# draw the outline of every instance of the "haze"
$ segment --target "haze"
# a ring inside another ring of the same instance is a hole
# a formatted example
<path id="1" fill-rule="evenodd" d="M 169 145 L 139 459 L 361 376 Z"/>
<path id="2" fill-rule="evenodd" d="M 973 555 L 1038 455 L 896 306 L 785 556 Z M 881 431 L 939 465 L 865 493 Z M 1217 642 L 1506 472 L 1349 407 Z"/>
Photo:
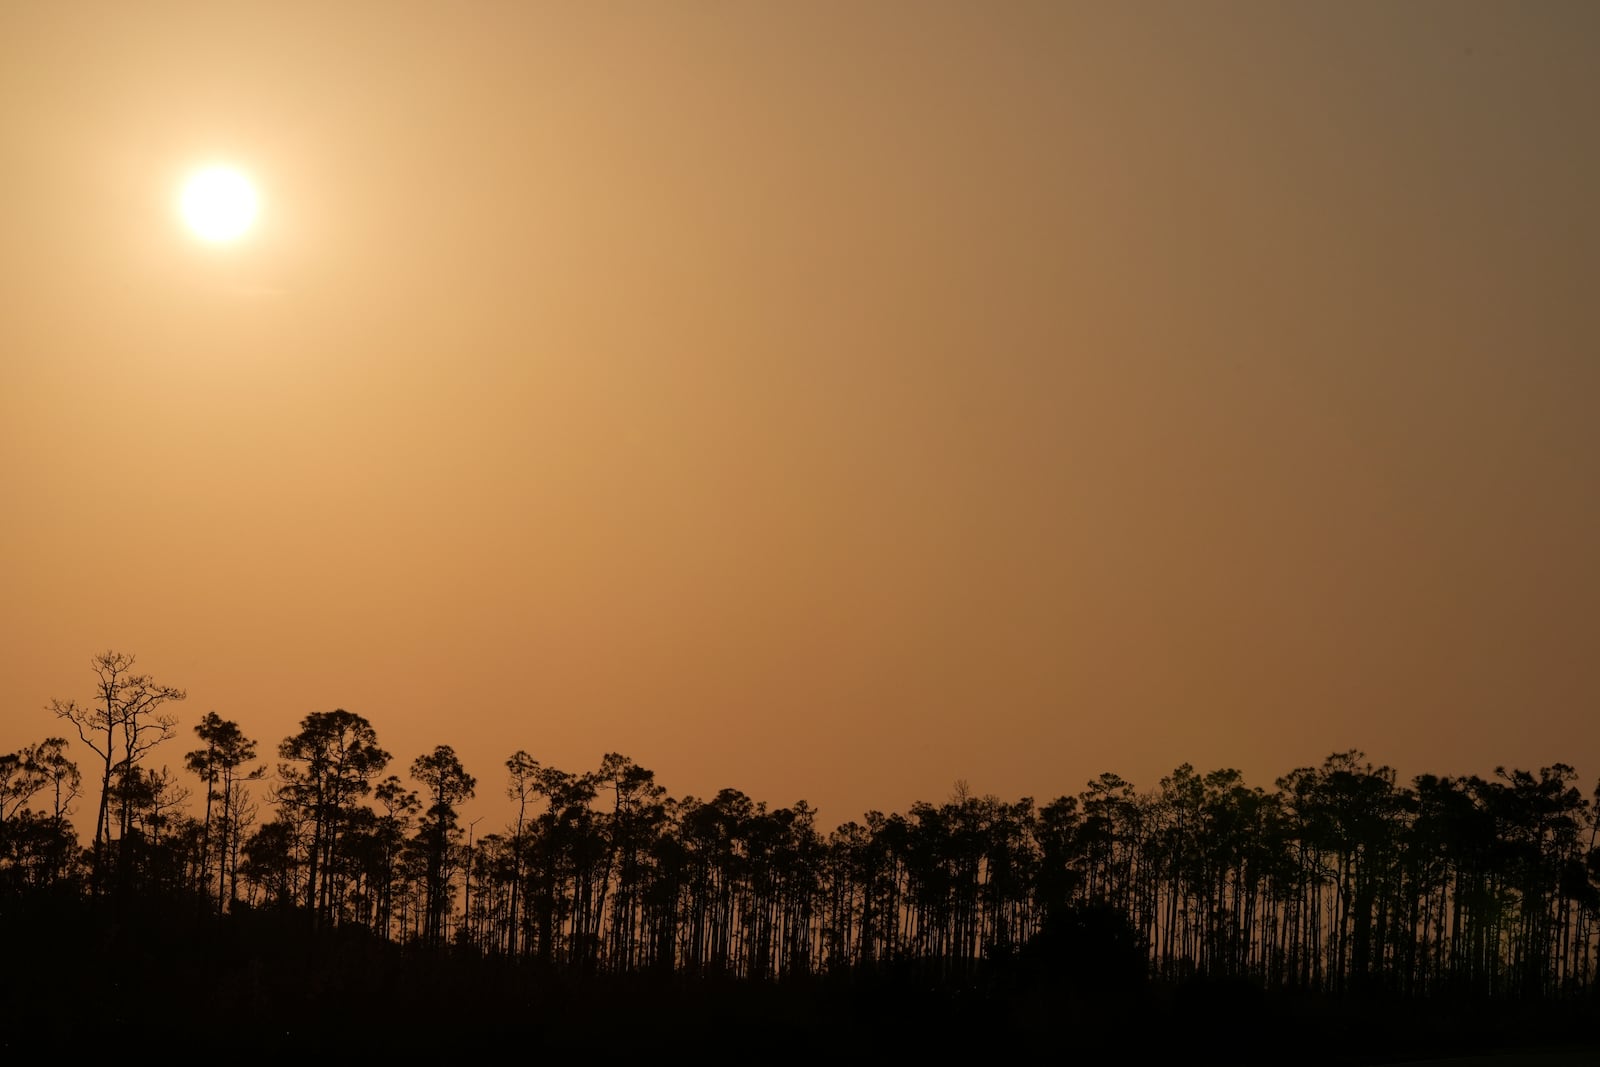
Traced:
<path id="1" fill-rule="evenodd" d="M 342 707 L 370 718 L 396 764 L 449 743 L 480 781 L 476 815 L 502 819 L 502 761 L 517 748 L 574 772 L 620 750 L 679 796 L 733 786 L 777 805 L 807 798 L 826 824 L 949 794 L 956 779 L 1004 797 L 1062 795 L 1109 769 L 1146 788 L 1179 763 L 1240 767 L 1253 785 L 1352 746 L 1408 775 L 1565 763 L 1599 774 L 1600 306 L 1600 7 L 1582 3 L 1006 4 L 5 5 L 0 34 L 0 751 L 62 732 L 48 701 L 89 697 L 93 654 L 126 650 L 160 682 L 188 688 L 179 738 L 152 758 L 177 767 L 207 709 L 238 721 L 268 754 L 307 712 Z M 212 248 L 187 236 L 170 207 L 185 172 L 218 157 L 249 169 L 264 209 L 248 240 Z"/>

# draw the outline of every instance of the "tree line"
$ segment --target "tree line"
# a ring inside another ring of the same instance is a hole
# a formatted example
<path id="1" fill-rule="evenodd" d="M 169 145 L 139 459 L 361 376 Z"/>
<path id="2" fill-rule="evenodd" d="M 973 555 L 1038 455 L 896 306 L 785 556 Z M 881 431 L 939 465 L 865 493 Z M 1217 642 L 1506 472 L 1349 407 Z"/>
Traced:
<path id="1" fill-rule="evenodd" d="M 1406 783 L 1354 750 L 1287 773 L 1267 791 L 1228 768 L 1202 774 L 1186 763 L 1146 790 L 1106 773 L 1074 796 L 1008 801 L 958 788 L 948 799 L 821 829 L 805 801 L 774 809 L 732 788 L 707 798 L 669 796 L 651 771 L 614 752 L 589 771 L 560 770 L 519 749 L 492 772 L 506 803 L 501 828 L 477 836 L 461 825 L 458 809 L 480 786 L 447 744 L 414 757 L 402 778 L 369 720 L 345 709 L 312 713 L 265 758 L 237 724 L 208 712 L 176 774 L 152 759 L 179 731 L 169 707 L 186 695 L 135 671 L 133 657 L 111 651 L 95 658 L 96 697 L 50 708 L 91 753 L 99 787 L 92 841 L 81 846 L 70 818 L 86 787 L 63 736 L 0 757 L 0 898 L 51 892 L 113 901 L 143 894 L 185 899 L 215 915 L 266 910 L 297 915 L 313 929 L 358 929 L 386 942 L 457 949 L 583 973 L 723 975 L 753 979 L 897 969 L 955 985 L 1058 951 L 1114 946 L 1143 978 L 1244 980 L 1263 987 L 1322 991 L 1550 997 L 1594 990 L 1600 894 L 1600 790 L 1586 798 L 1571 766 L 1497 771 L 1492 778 L 1421 775 Z"/>

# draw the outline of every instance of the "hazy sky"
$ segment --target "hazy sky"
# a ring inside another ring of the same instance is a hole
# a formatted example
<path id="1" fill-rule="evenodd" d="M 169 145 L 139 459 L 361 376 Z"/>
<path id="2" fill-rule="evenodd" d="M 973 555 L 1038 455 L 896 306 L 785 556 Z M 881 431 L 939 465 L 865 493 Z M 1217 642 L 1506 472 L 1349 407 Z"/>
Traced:
<path id="1" fill-rule="evenodd" d="M 574 772 L 621 750 L 677 795 L 735 787 L 777 805 L 808 798 L 828 824 L 952 791 L 1055 797 L 1110 769 L 1146 788 L 1180 762 L 1241 768 L 1253 785 L 1352 746 L 1408 776 L 1573 762 L 1591 783 L 1600 769 L 1600 5 L 1592 3 L 446 3 L 98 4 L 0 3 L 0 752 L 62 731 L 46 704 L 91 695 L 90 657 L 112 647 L 188 694 L 180 737 L 155 755 L 177 767 L 207 709 L 237 720 L 270 752 L 307 712 L 342 707 L 371 718 L 401 772 L 418 753 L 451 743 L 480 782 L 478 811 L 499 822 L 504 758 L 518 748 Z M 249 170 L 264 200 L 254 234 L 220 249 L 187 236 L 172 206 L 184 174 L 216 158 Z"/>

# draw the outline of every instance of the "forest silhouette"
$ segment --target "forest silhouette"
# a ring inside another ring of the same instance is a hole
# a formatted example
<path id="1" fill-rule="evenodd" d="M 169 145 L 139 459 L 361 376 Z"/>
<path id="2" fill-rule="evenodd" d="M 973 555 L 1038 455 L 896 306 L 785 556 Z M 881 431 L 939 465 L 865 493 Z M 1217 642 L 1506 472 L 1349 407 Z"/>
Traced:
<path id="1" fill-rule="evenodd" d="M 1234 771 L 1179 767 L 1147 791 L 1105 773 L 1076 795 L 1008 801 L 967 791 L 822 829 L 805 801 L 774 809 L 735 789 L 675 799 L 632 759 L 608 752 L 591 771 L 558 770 L 519 750 L 497 767 L 470 774 L 447 744 L 397 767 L 373 723 L 346 709 L 311 713 L 272 749 L 212 711 L 193 725 L 187 753 L 173 708 L 186 694 L 136 671 L 134 657 L 110 651 L 94 658 L 94 697 L 52 702 L 58 734 L 0 757 L 0 930 L 8 959 L 0 999 L 10 1016 L 0 1047 L 23 1047 L 59 1026 L 122 1045 L 135 1033 L 251 1035 L 255 1050 L 303 1048 L 310 1039 L 368 1049 L 487 1049 L 511 1031 L 598 1053 L 673 1047 L 755 1058 L 917 1046 L 984 1051 L 1019 1041 L 1282 1063 L 1288 1041 L 1301 1061 L 1362 1063 L 1431 1052 L 1538 1042 L 1592 1042 L 1600 960 L 1600 789 L 1586 797 L 1571 766 L 1499 771 L 1491 778 L 1420 775 L 1408 784 L 1353 750 L 1286 773 L 1267 791 Z M 457 809 L 481 789 L 506 798 L 499 829 L 469 835 Z M 82 804 L 94 806 L 94 834 L 83 844 L 71 818 Z M 84 768 L 71 759 L 69 737 L 94 755 Z"/>

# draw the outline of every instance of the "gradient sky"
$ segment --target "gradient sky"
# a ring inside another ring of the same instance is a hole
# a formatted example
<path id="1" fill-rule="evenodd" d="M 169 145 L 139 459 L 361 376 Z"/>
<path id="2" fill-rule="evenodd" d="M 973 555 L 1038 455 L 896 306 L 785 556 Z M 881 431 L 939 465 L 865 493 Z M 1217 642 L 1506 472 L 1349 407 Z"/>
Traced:
<path id="1" fill-rule="evenodd" d="M 188 688 L 180 735 L 154 757 L 177 767 L 207 709 L 236 720 L 270 752 L 307 712 L 342 707 L 371 718 L 399 771 L 437 743 L 452 744 L 481 784 L 472 813 L 502 821 L 502 760 L 517 748 L 574 772 L 616 749 L 652 769 L 675 796 L 733 786 L 776 805 L 809 799 L 825 825 L 952 791 L 1055 797 L 1110 769 L 1146 788 L 1179 763 L 1240 767 L 1253 785 L 1352 746 L 1407 776 L 1572 762 L 1590 782 L 1600 770 L 1600 6 L 1592 3 L 434 3 L 100 4 L 11 1 L 0 21 L 0 752 L 61 732 L 48 701 L 90 697 L 95 652 L 130 651 L 158 681 Z M 186 236 L 172 206 L 184 173 L 221 157 L 256 176 L 265 208 L 251 240 L 217 249 Z"/>

